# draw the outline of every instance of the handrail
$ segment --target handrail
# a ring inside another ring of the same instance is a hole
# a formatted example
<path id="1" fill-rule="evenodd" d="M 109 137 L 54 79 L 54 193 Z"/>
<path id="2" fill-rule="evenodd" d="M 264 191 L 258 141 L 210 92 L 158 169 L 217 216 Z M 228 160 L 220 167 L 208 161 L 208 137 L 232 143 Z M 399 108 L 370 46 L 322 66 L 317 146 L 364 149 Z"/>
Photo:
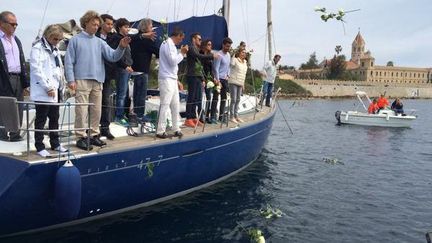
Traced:
<path id="1" fill-rule="evenodd" d="M 20 104 L 25 106 L 26 112 L 26 128 L 21 128 L 18 130 L 25 131 L 27 138 L 27 157 L 31 156 L 30 155 L 30 138 L 29 134 L 31 131 L 36 132 L 64 132 L 79 131 L 83 131 L 87 130 L 88 132 L 87 141 L 89 144 L 90 134 L 90 124 L 91 110 L 89 110 L 88 119 L 88 126 L 83 128 L 76 128 L 70 129 L 70 127 L 67 128 L 69 129 L 54 129 L 50 130 L 42 129 L 30 129 L 29 126 L 30 126 L 29 119 L 29 106 L 32 105 L 58 106 L 61 107 L 59 106 L 67 107 L 69 115 L 70 117 L 70 108 L 73 106 L 93 106 L 96 104 L 92 103 L 72 103 L 68 102 L 60 103 L 46 103 L 42 102 L 22 101 L 16 101 L 16 104 Z"/>
<path id="2" fill-rule="evenodd" d="M 63 103 L 48 103 L 40 102 L 22 101 L 16 101 L 17 104 L 34 105 L 39 105 L 56 106 L 89 106 L 93 106 L 96 104 L 92 103 L 71 103 L 67 102 Z"/>

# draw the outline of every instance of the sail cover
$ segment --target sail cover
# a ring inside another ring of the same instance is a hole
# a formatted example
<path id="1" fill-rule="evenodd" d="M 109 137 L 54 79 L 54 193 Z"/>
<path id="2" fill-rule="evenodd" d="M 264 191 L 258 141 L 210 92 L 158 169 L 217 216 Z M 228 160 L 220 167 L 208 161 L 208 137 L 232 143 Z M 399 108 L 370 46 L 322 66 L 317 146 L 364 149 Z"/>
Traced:
<path id="1" fill-rule="evenodd" d="M 229 35 L 228 34 L 227 24 L 224 18 L 220 16 L 216 15 L 212 15 L 208 16 L 192 17 L 179 21 L 166 23 L 164 27 L 160 22 L 153 20 L 153 26 L 157 28 L 155 30 L 157 33 L 159 42 L 163 42 L 161 37 L 164 35 L 164 31 L 169 37 L 171 31 L 174 27 L 179 26 L 185 33 L 185 40 L 180 44 L 191 44 L 190 35 L 196 32 L 200 33 L 203 40 L 210 39 L 213 44 L 213 49 L 219 50 L 222 46 L 222 40 Z M 132 23 L 131 27 L 138 28 L 139 20 Z"/>

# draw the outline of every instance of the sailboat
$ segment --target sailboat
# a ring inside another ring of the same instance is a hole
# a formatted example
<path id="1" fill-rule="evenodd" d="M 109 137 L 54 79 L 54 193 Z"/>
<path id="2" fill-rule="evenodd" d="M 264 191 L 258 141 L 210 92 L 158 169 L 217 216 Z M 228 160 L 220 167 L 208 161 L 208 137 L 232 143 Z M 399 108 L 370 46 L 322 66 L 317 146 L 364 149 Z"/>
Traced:
<path id="1" fill-rule="evenodd" d="M 244 123 L 238 124 L 231 123 L 206 125 L 205 129 L 183 129 L 184 135 L 181 139 L 158 139 L 149 134 L 138 137 L 126 136 L 118 137 L 105 147 L 91 151 L 78 150 L 71 147 L 70 153 L 65 155 L 60 154 L 54 158 L 42 159 L 31 149 L 29 143 L 32 132 L 26 122 L 23 129 L 27 139 L 22 146 L 16 145 L 16 149 L 23 148 L 10 154 L 6 148 L 12 144 L 0 144 L 0 237 L 5 237 L 54 229 L 78 224 L 152 205 L 196 191 L 222 181 L 242 171 L 258 158 L 269 136 L 275 114 L 275 105 L 259 110 L 254 108 L 254 112 L 240 115 Z M 17 102 L 9 100 L 12 104 L 11 117 L 17 116 Z M 61 104 L 66 114 L 75 104 Z M 227 19 L 229 8 L 224 8 Z M 72 129 L 67 127 L 66 132 L 71 133 Z M 12 125 L 9 129 L 18 129 Z"/>

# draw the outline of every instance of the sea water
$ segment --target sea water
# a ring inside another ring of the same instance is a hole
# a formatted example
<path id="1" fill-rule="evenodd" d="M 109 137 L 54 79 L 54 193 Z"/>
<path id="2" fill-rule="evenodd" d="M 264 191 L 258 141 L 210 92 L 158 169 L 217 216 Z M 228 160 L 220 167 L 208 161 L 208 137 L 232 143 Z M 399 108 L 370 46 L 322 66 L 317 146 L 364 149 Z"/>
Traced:
<path id="1" fill-rule="evenodd" d="M 362 110 L 353 100 L 317 100 L 289 100 L 279 101 L 280 107 L 288 122 L 283 119 L 282 113 L 278 111 L 268 142 L 258 160 L 241 173 L 223 182 L 211 187 L 162 204 L 74 227 L 9 239 L 4 242 L 193 242 L 250 242 L 248 229 L 260 229 L 268 242 L 426 242 L 425 234 L 432 229 L 432 109 L 430 100 L 403 100 L 406 112 L 411 113 L 410 109 L 416 109 L 417 119 L 410 128 L 385 128 L 348 125 L 336 126 L 335 110 Z M 266 218 L 259 212 L 268 207 L 282 211 L 281 217 Z M 294 131 L 292 135 L 287 125 Z"/>

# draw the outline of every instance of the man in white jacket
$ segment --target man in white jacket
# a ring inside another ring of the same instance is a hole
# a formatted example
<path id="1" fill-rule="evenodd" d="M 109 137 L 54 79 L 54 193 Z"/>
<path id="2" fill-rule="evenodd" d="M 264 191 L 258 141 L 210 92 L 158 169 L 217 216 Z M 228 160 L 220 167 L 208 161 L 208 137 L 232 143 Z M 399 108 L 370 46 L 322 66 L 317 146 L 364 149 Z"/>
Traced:
<path id="1" fill-rule="evenodd" d="M 276 54 L 273 59 L 274 60 L 270 60 L 264 65 L 263 76 L 264 79 L 263 84 L 263 94 L 260 103 L 262 103 L 265 97 L 266 101 L 265 105 L 269 107 L 270 107 L 270 101 L 272 94 L 274 84 L 277 73 L 277 63 L 280 61 L 281 57 L 280 55 Z"/>
<path id="2" fill-rule="evenodd" d="M 180 53 L 177 50 L 176 45 L 180 44 L 184 38 L 184 34 L 182 30 L 175 27 L 169 38 L 162 43 L 159 53 L 159 67 L 158 78 L 160 94 L 160 106 L 156 137 L 161 138 L 165 138 L 169 137 L 166 132 L 168 107 L 170 108 L 174 134 L 174 136 L 181 137 L 183 136 L 178 125 L 179 119 L 179 101 L 178 78 L 177 74 L 178 72 L 178 65 L 183 59 L 188 50 L 188 46 L 181 46 Z"/>

